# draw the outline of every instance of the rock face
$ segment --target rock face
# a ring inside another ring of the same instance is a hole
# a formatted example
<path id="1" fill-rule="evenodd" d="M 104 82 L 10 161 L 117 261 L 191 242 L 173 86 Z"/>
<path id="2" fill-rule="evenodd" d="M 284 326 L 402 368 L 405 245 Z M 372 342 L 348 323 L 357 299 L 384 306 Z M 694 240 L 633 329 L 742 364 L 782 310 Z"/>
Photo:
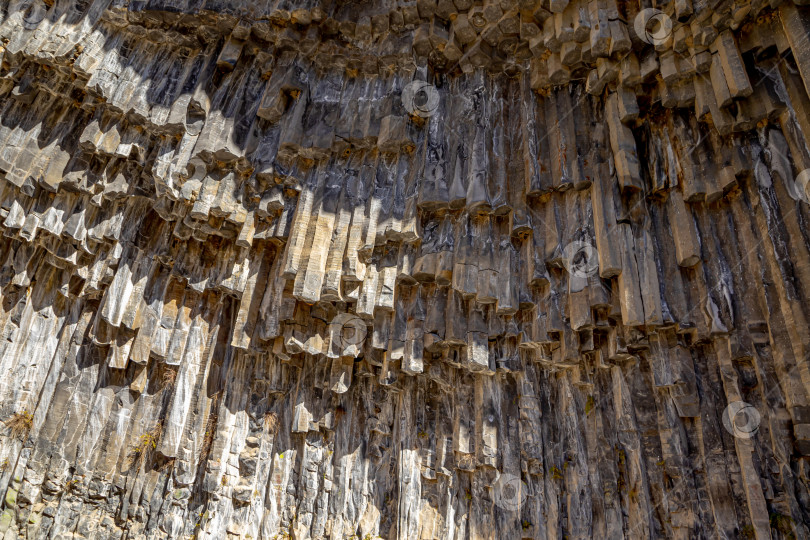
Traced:
<path id="1" fill-rule="evenodd" d="M 807 185 L 810 178 L 810 11 L 805 0 L 678 0 L 656 5 L 612 0 L 390 0 L 374 2 L 256 2 L 220 0 L 3 0 L 0 15 L 0 421 L 0 537 L 9 538 L 411 539 L 806 538 L 810 535 L 810 209 Z"/>

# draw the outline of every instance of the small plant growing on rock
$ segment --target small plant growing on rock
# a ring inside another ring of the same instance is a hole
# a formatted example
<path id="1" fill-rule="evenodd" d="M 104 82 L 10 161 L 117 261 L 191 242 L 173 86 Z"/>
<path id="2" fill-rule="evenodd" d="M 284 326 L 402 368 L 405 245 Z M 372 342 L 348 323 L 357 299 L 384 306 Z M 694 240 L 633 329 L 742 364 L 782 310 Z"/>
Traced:
<path id="1" fill-rule="evenodd" d="M 33 415 L 26 410 L 21 412 L 15 413 L 7 420 L 3 423 L 9 428 L 11 437 L 23 440 L 25 439 L 33 426 Z"/>
<path id="2" fill-rule="evenodd" d="M 195 521 L 194 530 L 192 536 L 193 539 L 199 538 L 199 534 L 203 526 L 204 522 L 208 517 L 208 511 L 196 513 L 197 518 Z"/>
<path id="3" fill-rule="evenodd" d="M 163 427 L 161 423 L 157 423 L 153 428 L 139 437 L 138 441 L 130 451 L 129 460 L 129 468 L 133 467 L 140 469 L 142 465 L 148 461 L 157 446 L 157 443 L 162 433 Z"/>

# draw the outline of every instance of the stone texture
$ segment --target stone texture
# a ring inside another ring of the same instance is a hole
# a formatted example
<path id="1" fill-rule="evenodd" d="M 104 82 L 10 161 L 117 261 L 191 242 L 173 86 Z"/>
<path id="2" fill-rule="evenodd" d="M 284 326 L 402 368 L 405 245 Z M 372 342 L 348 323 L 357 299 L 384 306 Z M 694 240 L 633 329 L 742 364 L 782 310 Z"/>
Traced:
<path id="1" fill-rule="evenodd" d="M 659 27 L 644 27 L 648 4 L 610 0 L 331 2 L 268 2 L 161 0 L 3 1 L 0 13 L 0 385 L 0 536 L 11 538 L 321 538 L 340 539 L 807 538 L 810 534 L 810 324 L 810 241 L 807 237 L 810 116 L 810 13 L 802 1 L 673 2 L 658 5 Z M 747 403 L 749 425 L 728 424 L 728 411 Z"/>

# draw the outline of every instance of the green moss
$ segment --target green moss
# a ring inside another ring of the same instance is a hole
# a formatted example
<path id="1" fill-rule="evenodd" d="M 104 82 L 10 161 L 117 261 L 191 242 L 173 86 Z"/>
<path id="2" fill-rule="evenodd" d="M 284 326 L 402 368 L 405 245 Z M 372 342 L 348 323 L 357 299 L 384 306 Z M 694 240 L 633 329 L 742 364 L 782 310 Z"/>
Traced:
<path id="1" fill-rule="evenodd" d="M 595 401 L 593 397 L 589 395 L 587 398 L 585 408 L 585 413 L 586 415 L 590 413 L 592 411 L 595 406 Z"/>
<path id="2" fill-rule="evenodd" d="M 16 505 L 16 499 L 18 491 L 10 487 L 9 487 L 6 494 L 5 502 L 8 507 L 14 508 Z"/>
<path id="3" fill-rule="evenodd" d="M 10 527 L 14 519 L 14 514 L 10 509 L 6 509 L 0 516 L 0 533 L 4 533 Z"/>
<path id="4" fill-rule="evenodd" d="M 791 517 L 777 512 L 771 512 L 769 515 L 770 528 L 783 534 L 787 538 L 795 539 L 792 524 L 793 521 Z"/>

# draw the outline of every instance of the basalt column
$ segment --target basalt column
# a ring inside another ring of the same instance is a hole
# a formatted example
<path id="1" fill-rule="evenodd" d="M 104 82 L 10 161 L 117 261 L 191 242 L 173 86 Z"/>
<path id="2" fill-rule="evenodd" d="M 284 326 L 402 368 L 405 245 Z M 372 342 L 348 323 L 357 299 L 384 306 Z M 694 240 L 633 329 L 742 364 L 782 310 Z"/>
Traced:
<path id="1" fill-rule="evenodd" d="M 810 8 L 800 0 L 0 0 L 0 539 L 421 540 L 542 539 L 801 539 L 810 537 Z"/>

